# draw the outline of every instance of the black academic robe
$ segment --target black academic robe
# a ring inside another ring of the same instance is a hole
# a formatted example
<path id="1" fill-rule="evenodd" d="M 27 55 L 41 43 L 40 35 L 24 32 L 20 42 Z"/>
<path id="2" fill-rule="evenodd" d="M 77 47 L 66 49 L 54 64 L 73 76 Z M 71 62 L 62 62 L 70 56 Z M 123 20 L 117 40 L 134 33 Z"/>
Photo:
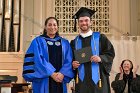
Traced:
<path id="1" fill-rule="evenodd" d="M 91 62 L 85 63 L 84 64 L 85 72 L 84 79 L 82 82 L 79 78 L 79 80 L 78 84 L 75 85 L 75 93 L 111 93 L 110 89 L 109 74 L 112 66 L 114 55 L 115 57 L 115 54 L 113 46 L 106 36 L 103 34 L 101 34 L 99 40 L 99 55 L 101 58 L 101 62 L 99 64 L 100 72 L 100 76 L 102 84 L 102 87 L 100 88 L 92 81 L 91 64 Z M 79 37 L 82 41 L 82 48 L 89 46 L 90 46 L 91 42 L 91 36 L 84 38 L 83 39 L 80 35 Z M 71 42 L 71 46 L 73 51 L 75 50 L 75 42 L 73 39 Z M 75 77 L 77 73 L 77 70 L 73 71 L 75 72 Z M 74 58 L 73 59 L 74 61 Z"/>
<path id="2" fill-rule="evenodd" d="M 120 80 L 119 81 L 120 73 L 117 74 L 114 81 L 111 83 L 111 85 L 115 93 L 124 93 L 124 90 L 126 86 L 126 81 L 128 85 L 128 93 L 140 93 L 140 76 L 138 75 L 136 75 L 136 78 L 133 78 L 133 74 L 132 71 L 129 75 L 123 74 L 123 78 L 124 79 Z"/>

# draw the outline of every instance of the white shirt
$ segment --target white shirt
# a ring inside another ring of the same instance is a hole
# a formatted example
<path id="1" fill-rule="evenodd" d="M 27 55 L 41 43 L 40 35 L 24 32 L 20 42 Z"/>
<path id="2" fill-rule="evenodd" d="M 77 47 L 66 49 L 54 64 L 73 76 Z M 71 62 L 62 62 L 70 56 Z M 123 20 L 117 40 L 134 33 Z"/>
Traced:
<path id="1" fill-rule="evenodd" d="M 92 35 L 93 31 L 91 30 L 86 33 L 80 33 L 80 35 L 84 38 Z"/>

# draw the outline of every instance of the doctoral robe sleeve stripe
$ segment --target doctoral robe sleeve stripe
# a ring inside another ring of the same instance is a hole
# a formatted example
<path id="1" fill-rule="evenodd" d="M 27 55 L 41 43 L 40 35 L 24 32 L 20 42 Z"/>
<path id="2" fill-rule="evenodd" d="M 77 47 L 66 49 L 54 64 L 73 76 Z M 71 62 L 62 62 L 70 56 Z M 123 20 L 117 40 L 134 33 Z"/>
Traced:
<path id="1" fill-rule="evenodd" d="M 34 57 L 34 54 L 32 53 L 28 53 L 30 54 L 25 54 L 25 58 L 30 57 Z"/>
<path id="2" fill-rule="evenodd" d="M 34 73 L 36 71 L 32 70 L 25 70 L 24 69 L 23 74 Z"/>
<path id="3" fill-rule="evenodd" d="M 25 65 L 24 66 L 34 65 L 34 62 L 27 62 L 23 64 Z"/>
<path id="4" fill-rule="evenodd" d="M 34 58 L 32 57 L 28 57 L 24 59 L 24 62 L 34 62 Z"/>
<path id="5" fill-rule="evenodd" d="M 47 78 L 54 73 L 55 69 L 49 61 L 48 58 L 48 54 L 47 45 L 45 39 L 41 37 L 36 37 L 32 42 L 26 53 L 26 57 L 24 59 L 24 63 L 27 63 L 28 65 L 28 62 L 34 62 L 34 65 L 23 66 L 23 76 L 26 81 L 28 81 L 32 82 L 34 79 L 38 79 Z"/>

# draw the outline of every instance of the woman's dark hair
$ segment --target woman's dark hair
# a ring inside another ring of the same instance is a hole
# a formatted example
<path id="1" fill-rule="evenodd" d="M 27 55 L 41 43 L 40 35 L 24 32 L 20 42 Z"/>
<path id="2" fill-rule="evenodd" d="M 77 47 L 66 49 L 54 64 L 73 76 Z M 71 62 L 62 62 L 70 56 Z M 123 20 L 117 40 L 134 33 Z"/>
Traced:
<path id="1" fill-rule="evenodd" d="M 131 60 L 127 59 L 126 59 L 122 61 L 121 66 L 123 69 L 123 65 L 125 61 L 129 61 L 131 65 L 130 71 L 132 72 L 133 66 L 133 64 Z"/>
<path id="2" fill-rule="evenodd" d="M 46 26 L 49 20 L 52 19 L 56 20 L 57 24 L 57 26 L 58 24 L 59 26 L 58 21 L 55 17 L 49 17 L 45 20 L 45 24 L 44 25 Z M 47 33 L 46 29 L 43 30 L 43 35 L 46 35 Z M 58 31 L 57 30 L 56 35 L 59 35 Z"/>

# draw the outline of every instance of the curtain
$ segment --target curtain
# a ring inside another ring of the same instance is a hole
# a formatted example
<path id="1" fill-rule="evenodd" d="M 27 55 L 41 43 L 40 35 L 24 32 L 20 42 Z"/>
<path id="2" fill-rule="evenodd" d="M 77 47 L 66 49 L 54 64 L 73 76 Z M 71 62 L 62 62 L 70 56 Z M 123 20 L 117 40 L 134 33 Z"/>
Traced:
<path id="1" fill-rule="evenodd" d="M 139 65 L 140 67 L 140 61 L 139 63 L 140 57 L 140 36 L 122 36 L 118 39 L 117 39 L 113 37 L 110 38 L 111 41 L 114 47 L 116 56 L 115 55 L 115 60 L 114 58 L 112 69 L 110 75 L 110 82 L 112 82 L 115 78 L 116 74 L 119 72 L 119 68 L 122 61 L 122 60 L 127 59 L 129 59 L 133 62 L 134 66 Z M 139 68 L 137 74 L 140 74 L 140 71 Z M 113 91 L 113 89 L 111 93 L 115 93 Z"/>

